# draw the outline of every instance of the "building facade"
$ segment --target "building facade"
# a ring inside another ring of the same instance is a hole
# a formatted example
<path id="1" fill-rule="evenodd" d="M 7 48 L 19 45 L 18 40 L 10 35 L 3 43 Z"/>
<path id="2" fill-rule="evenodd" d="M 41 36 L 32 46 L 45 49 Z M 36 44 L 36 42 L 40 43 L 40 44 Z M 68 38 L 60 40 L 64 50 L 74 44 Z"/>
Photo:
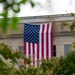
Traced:
<path id="1" fill-rule="evenodd" d="M 10 46 L 14 49 L 19 49 L 23 55 L 24 51 L 24 23 L 35 24 L 39 24 L 53 22 L 53 55 L 58 57 L 63 56 L 64 56 L 68 53 L 71 52 L 71 48 L 70 47 L 73 42 L 75 42 L 75 35 L 74 37 L 75 33 L 74 31 L 71 32 L 68 26 L 64 26 L 61 24 L 65 21 L 69 23 L 70 25 L 74 19 L 74 17 L 68 14 L 62 14 L 60 15 L 53 15 L 39 16 L 25 17 L 21 17 L 21 20 L 18 24 L 18 29 L 19 27 L 18 31 L 13 31 L 10 29 L 8 29 L 7 33 L 8 34 L 4 37 L 1 36 L 0 38 L 0 42 L 4 42 Z"/>

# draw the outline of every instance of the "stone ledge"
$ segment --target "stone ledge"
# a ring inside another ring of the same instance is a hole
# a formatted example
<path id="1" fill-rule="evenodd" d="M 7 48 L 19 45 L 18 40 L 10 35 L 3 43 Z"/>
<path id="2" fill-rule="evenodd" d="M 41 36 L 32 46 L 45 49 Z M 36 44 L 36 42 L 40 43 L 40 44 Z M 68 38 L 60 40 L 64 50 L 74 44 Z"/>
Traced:
<path id="1" fill-rule="evenodd" d="M 59 32 L 53 33 L 53 35 L 54 37 L 59 36 L 75 36 L 75 31 L 70 32 L 72 31 L 68 32 Z M 24 36 L 24 34 L 9 34 L 11 35 L 1 36 L 0 35 L 0 39 L 7 39 L 12 38 L 10 39 L 15 38 L 23 38 Z"/>

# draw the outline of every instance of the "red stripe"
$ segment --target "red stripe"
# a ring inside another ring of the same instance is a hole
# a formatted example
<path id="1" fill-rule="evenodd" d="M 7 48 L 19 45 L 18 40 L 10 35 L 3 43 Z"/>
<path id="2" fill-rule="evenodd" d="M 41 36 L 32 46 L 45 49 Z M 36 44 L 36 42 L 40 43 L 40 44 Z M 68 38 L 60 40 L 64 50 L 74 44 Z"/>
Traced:
<path id="1" fill-rule="evenodd" d="M 49 39 L 48 41 L 48 36 L 49 24 L 47 24 L 47 28 L 46 35 L 46 57 L 47 61 L 49 59 L 48 56 L 49 58 L 48 51 L 48 43 Z"/>
<path id="2" fill-rule="evenodd" d="M 24 41 L 24 53 L 26 56 L 26 43 Z"/>
<path id="3" fill-rule="evenodd" d="M 28 43 L 28 49 L 29 59 L 30 57 L 30 43 Z"/>
<path id="4" fill-rule="evenodd" d="M 54 23 L 52 23 L 51 28 L 51 58 L 53 55 L 53 27 Z"/>
<path id="5" fill-rule="evenodd" d="M 34 47 L 36 45 L 32 44 L 33 46 L 33 56 L 35 54 Z"/>
<path id="6" fill-rule="evenodd" d="M 26 57 L 26 42 L 24 42 L 24 53 Z M 26 61 L 24 60 L 25 65 L 26 65 Z"/>
<path id="7" fill-rule="evenodd" d="M 44 30 L 45 26 L 43 24 L 42 26 L 42 58 L 44 58 Z"/>
<path id="8" fill-rule="evenodd" d="M 35 53 L 34 48 L 34 44 L 32 44 L 33 56 L 33 65 L 35 65 Z"/>
<path id="9" fill-rule="evenodd" d="M 37 44 L 37 58 L 39 61 L 39 44 Z"/>
<path id="10" fill-rule="evenodd" d="M 37 65 L 38 67 L 39 63 L 39 44 L 37 44 L 37 63 L 38 61 Z"/>

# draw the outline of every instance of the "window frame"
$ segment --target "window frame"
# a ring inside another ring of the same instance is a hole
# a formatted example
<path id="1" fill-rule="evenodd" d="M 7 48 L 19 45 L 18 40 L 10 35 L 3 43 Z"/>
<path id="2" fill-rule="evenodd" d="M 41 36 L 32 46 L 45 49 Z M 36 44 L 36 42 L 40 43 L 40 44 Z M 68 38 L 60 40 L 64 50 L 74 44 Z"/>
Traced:
<path id="1" fill-rule="evenodd" d="M 22 55 L 23 53 L 24 55 L 24 46 L 18 46 L 18 48 Z"/>
<path id="2" fill-rule="evenodd" d="M 65 57 L 67 54 L 72 52 L 71 48 L 71 44 L 65 44 L 64 47 L 64 53 Z M 68 47 L 70 48 L 67 48 Z"/>

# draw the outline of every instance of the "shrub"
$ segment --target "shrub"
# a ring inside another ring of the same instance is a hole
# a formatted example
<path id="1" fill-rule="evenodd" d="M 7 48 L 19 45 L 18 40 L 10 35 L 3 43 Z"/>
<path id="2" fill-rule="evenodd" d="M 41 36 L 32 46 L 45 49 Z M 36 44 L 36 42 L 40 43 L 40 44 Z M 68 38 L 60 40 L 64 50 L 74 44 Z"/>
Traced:
<path id="1" fill-rule="evenodd" d="M 44 60 L 43 58 L 42 63 L 40 66 L 36 67 L 30 65 L 31 63 L 32 62 L 18 51 L 20 50 L 14 50 L 10 47 L 9 46 L 4 44 L 5 43 L 0 43 L 0 75 L 74 75 L 75 73 L 75 51 L 72 52 L 66 56 L 57 58 L 58 57 L 54 57 L 49 60 Z M 24 59 L 29 65 L 30 66 L 26 67 L 23 61 Z M 20 63 L 21 64 L 23 65 L 23 68 L 19 68 Z"/>

